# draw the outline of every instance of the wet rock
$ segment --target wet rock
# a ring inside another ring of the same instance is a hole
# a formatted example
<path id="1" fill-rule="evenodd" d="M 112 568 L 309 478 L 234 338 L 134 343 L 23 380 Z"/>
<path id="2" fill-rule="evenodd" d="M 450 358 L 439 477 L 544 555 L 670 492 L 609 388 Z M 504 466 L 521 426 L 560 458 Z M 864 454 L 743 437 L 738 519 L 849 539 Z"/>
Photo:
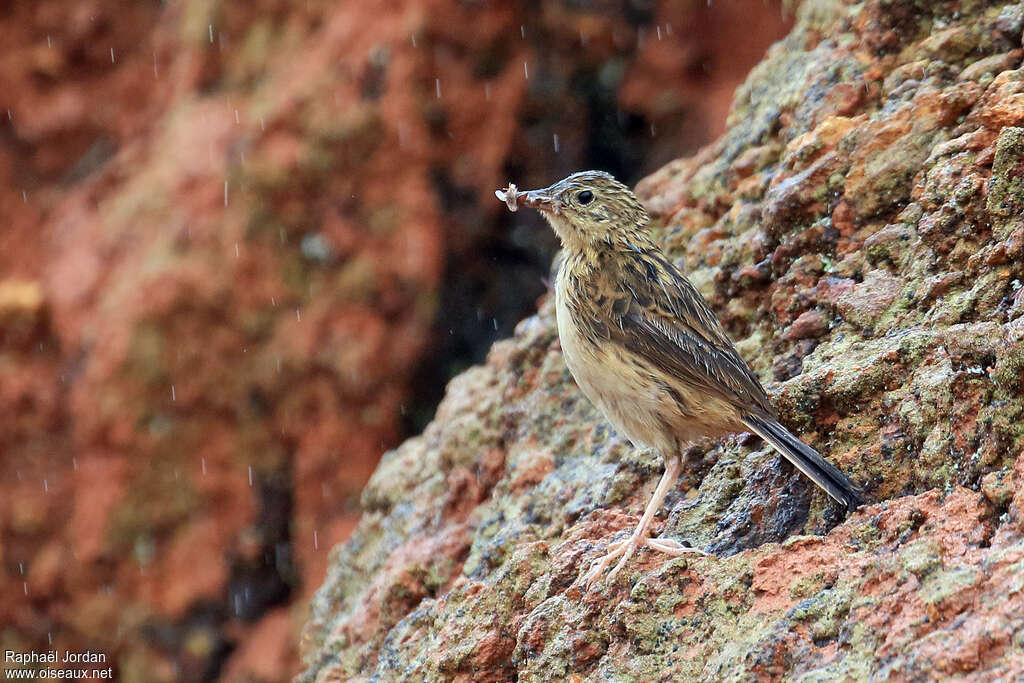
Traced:
<path id="1" fill-rule="evenodd" d="M 437 422 L 389 456 L 375 477 L 358 531 L 337 553 L 306 630 L 306 680 L 578 677 L 583 680 L 927 678 L 934 675 L 1014 679 L 1023 675 L 1014 645 L 1021 629 L 1024 544 L 1024 450 L 1020 284 L 1021 227 L 1017 220 L 1017 74 L 1003 71 L 987 81 L 994 59 L 959 81 L 964 69 L 1017 48 L 994 27 L 1013 27 L 1012 8 L 873 0 L 862 3 L 803 3 L 794 32 L 756 68 L 738 94 L 725 136 L 696 156 L 671 162 L 637 187 L 654 213 L 660 236 L 727 324 L 746 359 L 769 384 L 781 420 L 864 485 L 874 503 L 846 518 L 757 439 L 737 437 L 688 450 L 686 479 L 658 514 L 658 533 L 713 550 L 717 556 L 670 559 L 643 551 L 613 583 L 585 591 L 573 581 L 612 541 L 628 534 L 659 475 L 657 461 L 617 437 L 576 389 L 561 363 L 549 300 L 480 366 L 452 383 Z M 495 447 L 505 453 L 503 470 L 476 466 L 491 487 L 477 490 L 451 474 L 455 463 L 477 463 Z M 863 95 L 845 100 L 842 115 L 828 94 L 839 80 L 853 82 Z M 387 592 L 400 565 L 410 577 L 432 577 L 433 591 L 420 578 Z M 474 502 L 463 508 L 445 501 L 452 481 Z M 822 127 L 831 115 L 851 119 L 831 139 Z M 745 224 L 757 207 L 766 221 L 763 232 Z M 416 546 L 448 549 L 449 554 L 409 553 Z M 464 544 L 442 544 L 453 533 L 464 533 Z"/>
<path id="2" fill-rule="evenodd" d="M 829 318 L 819 310 L 811 310 L 803 313 L 794 321 L 785 335 L 786 338 L 791 340 L 814 338 L 819 336 L 828 330 L 829 324 Z"/>
<path id="3" fill-rule="evenodd" d="M 475 2 L 240 3 L 20 1 L 5 3 L 0 18 L 5 102 L 0 112 L 0 478 L 6 486 L 0 504 L 4 643 L 22 650 L 104 651 L 123 681 L 285 680 L 296 672 L 299 608 L 325 576 L 329 548 L 348 536 L 359 518 L 360 494 L 383 452 L 427 423 L 449 377 L 483 355 L 543 294 L 551 232 L 515 222 L 493 200 L 492 190 L 512 179 L 532 188 L 591 164 L 632 177 L 718 135 L 735 86 L 788 23 L 777 0 L 751 10 L 726 3 L 547 7 L 543 10 Z M 464 459 L 446 471 L 446 514 L 469 515 L 489 493 L 506 454 L 494 438 L 485 457 Z M 382 587 L 395 618 L 439 588 L 436 577 L 406 573 L 407 560 Z M 524 456 L 519 486 L 530 488 L 556 466 L 550 448 Z M 511 649 L 505 632 L 481 644 L 475 661 L 494 663 Z M 465 552 L 465 535 L 454 532 L 440 555 Z"/>
<path id="4" fill-rule="evenodd" d="M 865 274 L 863 282 L 856 284 L 835 299 L 835 307 L 844 319 L 863 328 L 874 326 L 883 314 L 892 304 L 901 290 L 901 282 L 886 271 L 874 270 Z"/>
<path id="5" fill-rule="evenodd" d="M 1006 127 L 1001 130 L 996 145 L 992 171 L 993 175 L 989 185 L 986 206 L 989 213 L 996 217 L 997 234 L 1005 237 L 1013 230 L 1024 224 L 1024 127 Z"/>

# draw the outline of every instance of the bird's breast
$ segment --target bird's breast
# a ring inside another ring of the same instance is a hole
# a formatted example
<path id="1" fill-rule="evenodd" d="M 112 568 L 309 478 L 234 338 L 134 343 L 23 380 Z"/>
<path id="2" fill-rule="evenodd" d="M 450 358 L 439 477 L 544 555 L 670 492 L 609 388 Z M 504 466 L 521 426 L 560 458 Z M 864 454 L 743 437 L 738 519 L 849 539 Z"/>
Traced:
<path id="1" fill-rule="evenodd" d="M 665 419 L 666 408 L 664 391 L 645 366 L 618 345 L 588 333 L 586 322 L 579 318 L 586 313 L 573 306 L 564 293 L 556 290 L 556 311 L 560 343 L 566 364 L 581 390 L 619 432 L 638 445 L 652 446 L 660 450 L 669 449 L 676 439 Z"/>

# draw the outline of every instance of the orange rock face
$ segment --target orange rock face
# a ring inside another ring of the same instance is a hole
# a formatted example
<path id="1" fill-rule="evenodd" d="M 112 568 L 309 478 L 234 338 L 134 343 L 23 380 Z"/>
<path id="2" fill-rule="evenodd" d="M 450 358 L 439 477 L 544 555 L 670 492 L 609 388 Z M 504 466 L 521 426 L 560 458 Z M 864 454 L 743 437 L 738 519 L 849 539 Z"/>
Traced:
<path id="1" fill-rule="evenodd" d="M 738 89 L 724 134 L 697 154 L 670 162 L 636 185 L 653 218 L 652 230 L 715 311 L 769 391 L 781 419 L 865 487 L 870 502 L 848 516 L 759 439 L 741 435 L 688 448 L 683 478 L 655 517 L 655 533 L 704 549 L 710 555 L 675 557 L 639 552 L 615 579 L 585 589 L 578 578 L 634 527 L 660 475 L 661 457 L 630 446 L 583 397 L 565 369 L 549 297 L 479 364 L 452 380 L 433 423 L 384 457 L 362 495 L 363 517 L 353 535 L 332 557 L 327 579 L 315 598 L 304 641 L 306 670 L 298 680 L 641 680 L 645 681 L 1024 680 L 1024 613 L 1024 232 L 1023 3 L 895 0 L 801 2 L 795 27 Z"/>
<path id="2" fill-rule="evenodd" d="M 15 2 L 0 19 L 6 110 L 0 114 L 0 395 L 0 533 L 2 553 L 0 631 L 5 649 L 93 649 L 110 655 L 122 680 L 284 680 L 297 670 L 296 643 L 308 596 L 325 576 L 328 550 L 348 536 L 358 520 L 358 496 L 381 454 L 423 421 L 445 380 L 512 325 L 545 289 L 547 233 L 512 225 L 490 194 L 514 175 L 522 185 L 546 184 L 566 171 L 596 164 L 633 177 L 719 133 L 725 104 L 748 68 L 787 25 L 777 1 L 747 12 L 725 3 L 666 2 L 645 10 L 628 4 L 596 10 L 546 3 L 535 13 L 510 4 L 447 0 L 333 3 Z M 465 518 L 503 465 L 503 451 L 496 448 L 481 466 L 453 471 L 447 510 Z M 481 663 L 501 660 L 510 644 L 498 633 L 476 651 Z M 555 466 L 541 450 L 519 480 L 526 487 Z M 407 548 L 414 557 L 449 552 L 466 539 L 461 531 L 435 546 Z"/>

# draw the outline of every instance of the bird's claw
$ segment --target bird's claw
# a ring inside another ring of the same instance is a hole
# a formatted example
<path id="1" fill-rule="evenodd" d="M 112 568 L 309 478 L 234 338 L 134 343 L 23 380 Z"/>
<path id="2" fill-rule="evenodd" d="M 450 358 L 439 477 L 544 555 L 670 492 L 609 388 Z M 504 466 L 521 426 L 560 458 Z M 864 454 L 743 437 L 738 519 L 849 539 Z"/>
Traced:
<path id="1" fill-rule="evenodd" d="M 607 568 L 616 558 L 621 557 L 619 562 L 609 575 L 610 580 L 614 578 L 639 545 L 639 539 L 632 537 L 625 540 L 617 541 L 609 544 L 606 554 L 598 560 L 583 578 L 583 582 L 586 587 L 590 588 L 599 581 Z"/>
<path id="2" fill-rule="evenodd" d="M 703 556 L 709 556 L 709 553 L 701 549 L 683 545 L 676 541 L 671 539 L 661 538 L 647 538 L 646 545 L 660 552 L 677 557 L 689 554 L 695 554 Z"/>
<path id="3" fill-rule="evenodd" d="M 685 546 L 674 540 L 663 538 L 642 538 L 634 536 L 627 539 L 613 542 L 608 545 L 606 554 L 596 561 L 594 565 L 583 578 L 583 583 L 588 589 L 598 582 L 607 568 L 617 557 L 621 559 L 607 576 L 610 583 L 624 567 L 630 558 L 641 545 L 645 545 L 655 550 L 675 557 L 679 557 L 687 554 L 695 554 L 705 556 L 710 555 L 706 551 L 696 548 Z"/>

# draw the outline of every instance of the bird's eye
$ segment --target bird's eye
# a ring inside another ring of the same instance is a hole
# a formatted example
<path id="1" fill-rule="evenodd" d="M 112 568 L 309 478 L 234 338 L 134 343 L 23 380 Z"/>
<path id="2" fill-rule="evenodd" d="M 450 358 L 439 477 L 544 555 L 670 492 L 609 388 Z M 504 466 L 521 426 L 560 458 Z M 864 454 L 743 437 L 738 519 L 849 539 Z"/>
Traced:
<path id="1" fill-rule="evenodd" d="M 594 196 L 592 192 L 588 190 L 583 190 L 577 194 L 577 198 L 578 202 L 582 205 L 587 205 L 593 200 Z"/>

